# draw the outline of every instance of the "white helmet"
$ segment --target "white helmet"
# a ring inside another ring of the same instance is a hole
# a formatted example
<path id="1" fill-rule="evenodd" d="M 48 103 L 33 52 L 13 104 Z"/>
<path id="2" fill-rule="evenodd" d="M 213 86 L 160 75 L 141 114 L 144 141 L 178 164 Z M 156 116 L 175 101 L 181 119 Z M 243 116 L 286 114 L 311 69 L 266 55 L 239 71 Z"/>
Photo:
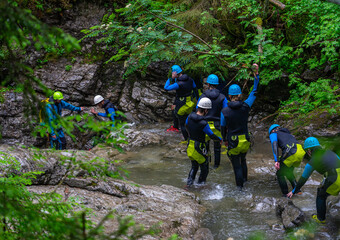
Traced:
<path id="1" fill-rule="evenodd" d="M 98 95 L 94 97 L 94 104 L 96 105 L 105 99 L 100 95 Z"/>
<path id="2" fill-rule="evenodd" d="M 205 109 L 211 109 L 212 107 L 212 103 L 210 99 L 205 97 L 201 99 L 200 100 L 197 106 L 200 108 Z"/>

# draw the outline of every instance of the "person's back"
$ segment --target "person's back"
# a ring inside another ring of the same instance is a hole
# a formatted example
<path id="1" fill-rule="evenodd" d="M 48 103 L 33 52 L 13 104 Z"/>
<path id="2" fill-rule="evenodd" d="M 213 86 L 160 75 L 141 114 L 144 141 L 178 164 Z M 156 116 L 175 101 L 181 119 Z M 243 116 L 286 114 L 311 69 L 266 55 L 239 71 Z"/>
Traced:
<path id="1" fill-rule="evenodd" d="M 201 98 L 205 97 L 209 98 L 212 102 L 212 110 L 211 108 L 206 116 L 206 119 L 209 121 L 220 121 L 220 116 L 222 108 L 223 110 L 224 105 L 223 104 L 225 100 L 226 102 L 226 97 L 222 94 L 221 94 L 219 90 L 215 88 L 216 89 L 209 89 L 204 92 L 201 96 Z"/>
<path id="2" fill-rule="evenodd" d="M 310 164 L 318 173 L 323 174 L 335 169 L 340 168 L 340 160 L 337 155 L 337 154 L 330 150 L 319 149 L 314 152 L 313 151 L 312 157 L 308 164 Z"/>
<path id="3" fill-rule="evenodd" d="M 228 140 L 230 140 L 231 136 L 236 135 L 244 135 L 248 136 L 248 118 L 250 110 L 250 108 L 245 102 L 241 101 L 230 101 L 232 102 L 228 102 L 228 107 L 223 109 L 222 112 L 226 120 L 227 124 L 226 126 L 228 130 Z"/>
<path id="4" fill-rule="evenodd" d="M 207 124 L 207 122 L 204 117 L 199 115 L 194 112 L 188 116 L 188 118 L 186 124 L 186 128 L 188 132 L 189 136 L 190 139 L 196 141 L 201 142 L 205 142 L 205 133 L 203 130 L 204 128 Z"/>

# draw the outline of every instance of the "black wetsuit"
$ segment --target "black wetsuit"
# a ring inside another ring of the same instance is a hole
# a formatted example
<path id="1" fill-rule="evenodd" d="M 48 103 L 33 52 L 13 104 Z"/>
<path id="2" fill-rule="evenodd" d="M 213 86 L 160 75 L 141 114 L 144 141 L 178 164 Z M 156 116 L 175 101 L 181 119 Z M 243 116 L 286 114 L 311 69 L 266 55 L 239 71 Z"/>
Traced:
<path id="1" fill-rule="evenodd" d="M 189 139 L 188 148 L 193 146 L 194 150 L 200 155 L 196 155 L 200 158 L 195 158 L 191 159 L 192 167 L 189 173 L 187 184 L 189 186 L 193 184 L 196 175 L 199 167 L 200 167 L 201 171 L 199 178 L 198 183 L 205 183 L 209 170 L 209 163 L 207 159 L 207 149 L 205 139 L 205 135 L 208 134 L 211 139 L 219 141 L 222 140 L 212 132 L 207 122 L 204 117 L 193 112 L 188 117 L 186 121 L 186 125 L 185 125 L 189 135 Z M 203 157 L 203 162 L 202 160 Z"/>
<path id="2" fill-rule="evenodd" d="M 210 89 L 206 91 L 201 95 L 200 99 L 205 97 L 209 98 L 212 102 L 212 107 L 209 111 L 207 115 L 205 117 L 208 122 L 213 122 L 214 126 L 216 130 L 221 131 L 220 126 L 220 122 L 221 110 L 226 107 L 227 107 L 227 101 L 226 97 L 222 94 L 220 92 L 218 89 Z M 221 151 L 221 145 L 219 141 L 214 141 L 214 159 L 215 157 L 214 167 L 216 168 L 220 165 Z M 209 148 L 209 144 L 208 142 L 208 146 Z"/>
<path id="3" fill-rule="evenodd" d="M 295 188 L 292 192 L 297 193 L 306 182 L 314 170 L 326 177 L 322 186 L 317 189 L 317 196 L 316 200 L 317 216 L 320 221 L 325 220 L 326 212 L 326 199 L 330 194 L 334 195 L 338 195 L 336 194 L 330 193 L 327 191 L 332 184 L 336 182 L 338 175 L 337 169 L 340 169 L 340 160 L 338 156 L 333 152 L 329 150 L 324 150 L 320 148 L 316 148 L 312 153 L 312 157 L 310 161 L 306 165 L 304 171 Z"/>

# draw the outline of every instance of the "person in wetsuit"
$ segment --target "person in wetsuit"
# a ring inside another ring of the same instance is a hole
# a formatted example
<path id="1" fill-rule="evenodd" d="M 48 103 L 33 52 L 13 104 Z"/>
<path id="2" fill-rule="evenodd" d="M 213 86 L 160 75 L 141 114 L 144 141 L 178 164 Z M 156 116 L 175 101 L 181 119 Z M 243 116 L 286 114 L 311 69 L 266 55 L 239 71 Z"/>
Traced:
<path id="1" fill-rule="evenodd" d="M 207 98 L 201 98 L 198 104 L 197 112 L 192 112 L 188 117 L 185 124 L 187 131 L 189 135 L 189 139 L 187 149 L 187 155 L 191 161 L 192 165 L 187 181 L 187 187 L 193 185 L 199 166 L 201 170 L 200 175 L 198 180 L 198 184 L 204 184 L 208 175 L 209 171 L 209 163 L 207 155 L 207 147 L 205 139 L 206 133 L 212 140 L 221 142 L 223 140 L 214 134 L 210 128 L 208 123 L 205 118 L 212 106 L 211 100 Z"/>
<path id="2" fill-rule="evenodd" d="M 195 94 L 197 100 L 198 98 L 198 94 L 196 86 L 194 80 L 187 75 L 182 73 L 182 69 L 177 65 L 172 65 L 172 79 L 177 79 L 175 83 L 170 84 L 170 79 L 168 79 L 164 87 L 166 91 L 176 90 L 175 109 L 175 114 L 179 121 L 180 125 L 181 132 L 185 140 L 189 139 L 188 138 L 188 134 L 185 128 L 185 122 L 188 116 L 192 111 L 195 105 L 192 99 L 192 90 Z"/>
<path id="3" fill-rule="evenodd" d="M 219 85 L 219 81 L 218 76 L 214 75 L 216 74 L 210 74 L 207 79 L 208 89 L 202 94 L 200 98 L 204 98 L 205 97 L 209 98 L 212 102 L 212 107 L 213 108 L 209 109 L 208 113 L 205 117 L 208 122 L 209 125 L 214 134 L 220 137 L 222 137 L 220 131 L 220 122 L 221 110 L 226 107 L 228 102 L 226 98 L 223 94 L 221 94 L 217 87 Z M 214 141 L 214 168 L 218 168 L 220 164 L 221 152 L 221 145 L 219 141 Z M 208 143 L 207 142 L 209 148 L 209 141 Z M 209 140 L 209 138 L 205 140 Z"/>
<path id="4" fill-rule="evenodd" d="M 175 133 L 179 132 L 179 121 L 177 117 L 176 116 L 175 111 L 176 103 L 175 101 L 173 105 L 171 105 L 172 116 L 173 118 L 173 125 L 169 126 L 171 127 L 167 129 L 167 132 L 177 132 Z M 177 79 L 175 79 L 169 78 L 170 82 L 170 85 L 175 83 Z"/>
<path id="5" fill-rule="evenodd" d="M 231 85 L 228 90 L 229 97 L 231 101 L 228 103 L 228 107 L 222 109 L 221 116 L 221 130 L 222 136 L 226 146 L 228 146 L 228 157 L 230 158 L 233 168 L 237 187 L 242 190 L 244 182 L 247 181 L 247 175 L 248 173 L 246 161 L 246 154 L 250 146 L 249 138 L 248 125 L 248 118 L 251 106 L 252 106 L 256 98 L 258 84 L 259 82 L 258 65 L 254 64 L 255 68 L 254 79 L 254 86 L 252 91 L 249 96 L 245 101 L 241 101 L 241 96 L 242 92 L 240 87 L 236 84 Z"/>
<path id="6" fill-rule="evenodd" d="M 294 174 L 294 167 L 298 167 L 301 163 L 304 157 L 305 153 L 302 146 L 298 143 L 294 136 L 290 133 L 288 129 L 280 127 L 278 124 L 272 124 L 269 129 L 269 136 L 271 143 L 275 162 L 276 174 L 281 191 L 285 197 L 288 193 L 288 188 L 285 177 L 287 178 L 291 184 L 293 189 L 296 187 L 296 182 Z M 279 148 L 283 151 L 281 157 L 278 158 Z"/>
<path id="7" fill-rule="evenodd" d="M 321 223 L 325 223 L 326 215 L 326 201 L 329 195 L 337 196 L 340 191 L 340 159 L 338 155 L 332 151 L 323 149 L 320 144 L 318 140 L 314 137 L 310 137 L 305 140 L 304 144 L 304 148 L 306 151 L 308 156 L 311 158 L 306 165 L 302 174 L 295 188 L 289 193 L 286 195 L 290 198 L 295 194 L 300 191 L 301 188 L 306 182 L 315 169 L 320 174 L 324 175 L 325 179 L 323 181 L 321 187 L 317 188 L 316 206 L 317 210 L 317 214 L 314 214 L 312 217 L 316 222 Z"/>
<path id="8" fill-rule="evenodd" d="M 105 100 L 101 95 L 98 95 L 94 97 L 94 104 L 102 108 L 104 108 L 105 112 L 106 113 L 99 113 L 94 110 L 94 108 L 91 108 L 91 113 L 100 116 L 110 118 L 111 121 L 113 122 L 112 127 L 114 127 L 115 115 L 116 115 L 114 106 L 109 100 Z"/>
<path id="9" fill-rule="evenodd" d="M 51 148 L 55 147 L 58 150 L 62 150 L 66 149 L 66 144 L 67 144 L 65 136 L 62 127 L 61 128 L 59 119 L 62 115 L 62 109 L 67 109 L 71 111 L 77 111 L 79 112 L 83 110 L 83 107 L 76 107 L 64 101 L 63 95 L 60 91 L 56 91 L 49 99 L 46 105 L 45 109 L 49 128 L 49 136 L 50 140 Z"/>

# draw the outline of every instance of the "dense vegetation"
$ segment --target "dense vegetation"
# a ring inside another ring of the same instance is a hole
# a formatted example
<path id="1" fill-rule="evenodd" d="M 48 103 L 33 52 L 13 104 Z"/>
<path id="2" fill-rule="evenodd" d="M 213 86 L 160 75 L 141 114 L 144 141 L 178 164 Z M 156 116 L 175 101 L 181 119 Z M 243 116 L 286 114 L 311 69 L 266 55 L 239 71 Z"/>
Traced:
<path id="1" fill-rule="evenodd" d="M 109 12 L 102 20 L 102 24 L 83 31 L 86 39 L 92 38 L 101 46 L 105 46 L 110 56 L 106 61 L 124 61 L 126 69 L 125 76 L 138 71 L 145 73 L 149 64 L 155 61 L 176 61 L 186 69 L 204 76 L 214 72 L 227 83 L 233 81 L 245 83 L 250 79 L 251 64 L 255 62 L 260 63 L 261 67 L 262 84 L 264 85 L 287 78 L 289 83 L 290 97 L 280 108 L 284 111 L 307 113 L 317 108 L 326 108 L 330 113 L 338 114 L 340 105 L 339 76 L 340 65 L 339 60 L 340 6 L 333 3 L 317 0 L 284 0 L 284 9 L 271 5 L 269 0 L 198 0 L 162 1 L 140 0 L 127 2 L 121 7 L 121 2 L 103 1 Z M 52 55 L 58 56 L 81 49 L 78 40 L 65 33 L 60 29 L 42 23 L 39 19 L 42 15 L 64 11 L 78 1 L 69 0 L 61 1 L 22 1 L 6 0 L 0 2 L 0 80 L 1 84 L 0 99 L 3 91 L 22 91 L 25 96 L 25 103 L 33 116 L 38 116 L 36 105 L 40 100 L 37 96 L 36 89 L 48 96 L 50 92 L 34 75 L 34 69 L 27 65 L 26 54 L 32 50 L 42 52 L 45 56 Z M 19 176 L 15 174 L 19 169 L 19 163 L 10 156 L 0 152 L 0 166 L 14 170 L 9 173 L 0 175 L 0 212 L 1 216 L 0 235 L 5 239 L 42 239 L 87 239 L 110 238 L 102 230 L 102 225 L 95 226 L 86 220 L 86 211 L 73 213 L 74 202 L 61 202 L 58 194 L 37 195 L 29 192 L 25 188 L 39 172 L 30 173 Z M 110 123 L 98 126 L 90 116 L 64 118 L 61 123 L 68 134 L 75 128 L 85 132 L 89 129 L 98 132 L 105 130 Z M 106 165 L 100 165 L 100 160 L 97 165 L 81 165 L 88 172 L 96 170 L 102 173 L 102 177 L 110 176 L 117 177 L 117 174 L 104 171 Z M 122 235 L 128 235 L 128 228 L 134 224 L 130 219 L 121 220 L 121 227 L 114 239 L 120 239 Z M 139 229 L 128 238 L 137 238 L 142 234 L 154 233 L 154 230 L 146 231 Z M 79 164 L 75 159 L 62 159 L 61 164 L 72 161 L 71 169 Z M 117 134 L 121 135 L 121 125 L 117 125 Z M 313 77 L 306 77 L 306 72 L 312 72 Z M 116 144 L 117 139 L 110 138 L 111 143 Z M 46 131 L 40 128 L 41 135 Z M 41 64 L 48 60 L 42 59 Z M 82 121 L 87 124 L 77 124 Z"/>
<path id="2" fill-rule="evenodd" d="M 331 113 L 339 112 L 339 72 L 340 66 L 339 60 L 340 6 L 333 3 L 316 0 L 281 1 L 285 4 L 284 9 L 270 4 L 268 0 L 202 1 L 196 1 L 184 0 L 173 3 L 169 1 L 161 1 L 139 0 L 128 3 L 124 8 L 116 9 L 103 18 L 102 25 L 96 26 L 84 31 L 86 38 L 95 37 L 98 44 L 105 45 L 109 51 L 114 53 L 108 61 L 125 61 L 126 76 L 138 70 L 145 72 L 151 62 L 164 60 L 169 61 L 173 60 L 181 64 L 187 70 L 201 73 L 204 77 L 213 72 L 226 81 L 244 81 L 250 78 L 250 67 L 253 62 L 259 62 L 261 66 L 262 85 L 288 78 L 287 90 L 290 89 L 290 97 L 287 101 L 282 103 L 282 109 L 288 106 L 286 110 L 308 113 L 315 108 L 326 108 Z M 303 76 L 310 72 L 314 73 L 312 77 Z"/>

